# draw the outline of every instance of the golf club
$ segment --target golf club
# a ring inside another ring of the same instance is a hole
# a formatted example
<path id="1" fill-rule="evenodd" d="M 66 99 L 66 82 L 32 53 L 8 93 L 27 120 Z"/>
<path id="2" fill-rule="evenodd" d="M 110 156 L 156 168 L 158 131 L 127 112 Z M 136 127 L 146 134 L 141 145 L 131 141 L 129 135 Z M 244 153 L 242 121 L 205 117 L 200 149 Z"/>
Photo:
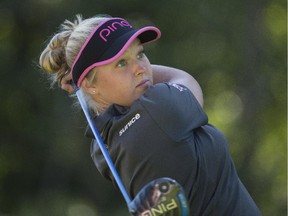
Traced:
<path id="1" fill-rule="evenodd" d="M 97 129 L 91 117 L 85 100 L 82 92 L 78 88 L 74 86 L 74 90 L 83 111 L 90 127 L 98 144 L 101 151 L 118 186 L 124 198 L 128 208 L 130 214 L 136 216 L 157 216 L 161 215 L 170 216 L 189 216 L 189 209 L 185 194 L 180 184 L 179 184 L 174 180 L 170 178 L 163 177 L 152 181 L 142 188 L 132 201 L 128 194 L 107 150 Z"/>

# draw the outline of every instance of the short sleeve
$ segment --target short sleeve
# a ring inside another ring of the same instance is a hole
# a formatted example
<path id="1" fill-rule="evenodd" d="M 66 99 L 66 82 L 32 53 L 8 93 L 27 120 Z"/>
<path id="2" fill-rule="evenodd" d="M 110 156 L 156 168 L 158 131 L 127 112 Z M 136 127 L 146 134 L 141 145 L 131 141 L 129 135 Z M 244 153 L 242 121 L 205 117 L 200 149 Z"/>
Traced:
<path id="1" fill-rule="evenodd" d="M 142 105 L 146 111 L 165 133 L 172 138 L 177 141 L 189 138 L 191 131 L 208 123 L 208 119 L 207 116 L 197 100 L 190 90 L 184 86 L 172 83 L 161 83 L 153 86 L 147 90 L 143 96 L 138 100 Z"/>

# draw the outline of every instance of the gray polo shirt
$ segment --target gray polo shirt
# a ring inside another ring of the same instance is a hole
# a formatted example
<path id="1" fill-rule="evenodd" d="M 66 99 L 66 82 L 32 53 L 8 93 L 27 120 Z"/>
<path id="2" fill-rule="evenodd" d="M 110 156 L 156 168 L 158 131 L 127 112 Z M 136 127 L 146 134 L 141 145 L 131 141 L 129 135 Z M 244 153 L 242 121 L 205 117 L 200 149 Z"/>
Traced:
<path id="1" fill-rule="evenodd" d="M 180 85 L 168 83 L 161 83 L 151 87 L 129 108 L 113 105 L 103 114 L 96 118 L 95 122 L 123 183 L 132 198 L 149 182 L 160 177 L 170 177 L 182 185 L 186 193 L 190 207 L 191 215 L 211 215 L 220 216 L 225 215 L 230 216 L 247 215 L 251 216 L 261 215 L 256 205 L 239 179 L 229 152 L 227 143 L 221 132 L 208 123 L 208 118 L 191 91 Z M 115 183 L 96 141 L 91 142 L 91 156 L 97 168 L 103 176 Z"/>

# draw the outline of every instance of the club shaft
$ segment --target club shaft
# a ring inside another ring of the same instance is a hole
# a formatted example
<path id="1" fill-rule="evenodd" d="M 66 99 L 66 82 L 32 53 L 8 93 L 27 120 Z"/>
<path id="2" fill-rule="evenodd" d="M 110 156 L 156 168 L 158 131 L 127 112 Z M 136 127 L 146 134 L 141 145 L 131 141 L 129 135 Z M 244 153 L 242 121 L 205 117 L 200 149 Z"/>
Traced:
<path id="1" fill-rule="evenodd" d="M 86 118 L 93 133 L 95 138 L 104 157 L 115 180 L 125 200 L 128 207 L 129 208 L 130 207 L 131 199 L 128 194 L 123 184 L 122 180 L 121 180 L 117 171 L 107 150 L 99 133 L 91 117 L 87 106 L 81 91 L 77 89 L 76 94 L 78 99 Z"/>

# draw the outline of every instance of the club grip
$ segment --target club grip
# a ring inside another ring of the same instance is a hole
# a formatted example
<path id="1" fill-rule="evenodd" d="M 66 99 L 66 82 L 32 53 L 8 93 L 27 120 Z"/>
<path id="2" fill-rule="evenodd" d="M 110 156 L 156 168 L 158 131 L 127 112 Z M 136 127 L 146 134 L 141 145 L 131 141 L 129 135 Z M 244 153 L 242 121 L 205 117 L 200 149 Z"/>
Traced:
<path id="1" fill-rule="evenodd" d="M 174 180 L 170 178 L 160 178 L 151 182 L 142 189 L 133 200 L 130 204 L 130 214 L 134 216 L 142 216 L 140 215 L 147 216 L 152 216 L 156 215 L 167 216 L 189 216 L 189 209 L 187 200 L 185 196 L 185 193 L 181 185 Z"/>

